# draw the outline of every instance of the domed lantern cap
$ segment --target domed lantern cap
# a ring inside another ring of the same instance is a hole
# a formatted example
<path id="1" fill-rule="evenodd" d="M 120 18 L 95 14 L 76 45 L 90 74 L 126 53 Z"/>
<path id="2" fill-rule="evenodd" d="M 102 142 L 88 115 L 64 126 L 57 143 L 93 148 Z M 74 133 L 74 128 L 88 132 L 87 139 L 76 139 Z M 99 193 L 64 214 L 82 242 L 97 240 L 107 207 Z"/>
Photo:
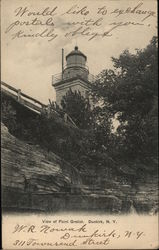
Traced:
<path id="1" fill-rule="evenodd" d="M 69 53 L 66 57 L 66 61 L 69 56 L 78 55 L 82 56 L 86 59 L 84 60 L 87 60 L 87 58 L 79 49 L 78 51 L 78 46 L 75 46 L 74 50 Z"/>

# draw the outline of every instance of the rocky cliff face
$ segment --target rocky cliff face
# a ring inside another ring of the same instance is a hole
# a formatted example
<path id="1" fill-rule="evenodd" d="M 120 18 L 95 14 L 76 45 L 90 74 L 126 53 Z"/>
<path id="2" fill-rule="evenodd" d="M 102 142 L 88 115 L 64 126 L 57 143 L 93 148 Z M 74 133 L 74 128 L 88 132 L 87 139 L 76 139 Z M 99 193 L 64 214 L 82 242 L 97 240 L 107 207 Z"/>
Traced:
<path id="1" fill-rule="evenodd" d="M 2 147 L 2 185 L 3 187 L 2 194 L 3 205 L 4 209 L 33 211 L 34 210 L 39 211 L 82 210 L 86 211 L 88 210 L 120 213 L 132 211 L 154 213 L 157 211 L 158 202 L 157 181 L 157 175 L 150 179 L 150 176 L 136 179 L 135 186 L 130 183 L 124 184 L 119 176 L 117 180 L 108 178 L 107 175 L 99 173 L 99 185 L 97 182 L 97 176 L 93 181 L 92 176 L 80 175 L 79 171 L 52 152 L 49 153 L 42 149 L 37 145 L 31 145 L 18 139 L 9 133 L 8 129 L 2 123 L 1 149 Z M 89 181 L 83 180 L 87 178 Z"/>
<path id="2" fill-rule="evenodd" d="M 2 152 L 1 150 L 2 158 L 1 162 L 2 164 L 2 174 L 3 196 L 3 206 L 9 206 L 13 203 L 11 201 L 14 193 L 15 198 L 17 194 L 16 200 L 20 199 L 21 195 L 27 196 L 27 194 L 44 194 L 46 195 L 56 193 L 60 193 L 67 190 L 70 190 L 72 186 L 77 185 L 81 183 L 80 176 L 77 170 L 75 169 L 69 164 L 53 153 L 49 153 L 43 150 L 37 145 L 30 145 L 24 142 L 19 140 L 13 136 L 9 133 L 7 128 L 2 123 L 1 128 L 1 144 Z M 15 207 L 19 205 L 18 204 L 14 204 Z M 11 193 L 12 193 L 12 197 L 9 197 Z"/>

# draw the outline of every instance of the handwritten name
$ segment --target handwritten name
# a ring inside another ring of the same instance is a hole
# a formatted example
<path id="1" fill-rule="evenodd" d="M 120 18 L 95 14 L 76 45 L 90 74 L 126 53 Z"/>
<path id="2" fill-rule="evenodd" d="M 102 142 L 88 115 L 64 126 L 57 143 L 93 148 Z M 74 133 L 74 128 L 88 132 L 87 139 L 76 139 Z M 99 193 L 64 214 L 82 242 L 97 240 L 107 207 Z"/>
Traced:
<path id="1" fill-rule="evenodd" d="M 46 225 L 44 225 L 40 226 L 39 232 L 41 233 L 42 231 L 45 235 L 47 233 L 68 231 L 75 232 L 86 232 L 86 224 L 84 224 L 78 228 L 70 227 L 61 228 L 57 228 Z M 35 233 L 38 232 L 34 229 L 36 229 L 36 226 L 34 225 L 29 226 L 29 227 L 26 225 L 21 225 L 17 224 L 15 227 L 14 231 L 12 232 L 14 233 L 18 232 L 18 233 L 20 232 L 29 233 L 32 232 L 30 233 Z"/>

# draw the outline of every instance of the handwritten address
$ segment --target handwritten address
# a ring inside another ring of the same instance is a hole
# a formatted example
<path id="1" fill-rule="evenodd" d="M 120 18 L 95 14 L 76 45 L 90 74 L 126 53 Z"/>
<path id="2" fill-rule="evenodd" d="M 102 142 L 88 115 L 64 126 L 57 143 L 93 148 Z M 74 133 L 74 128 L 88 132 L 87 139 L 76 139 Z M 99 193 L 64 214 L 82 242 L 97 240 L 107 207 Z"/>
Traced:
<path id="1" fill-rule="evenodd" d="M 108 221 L 110 220 L 95 220 L 97 221 L 89 220 L 86 222 L 77 220 L 77 221 L 70 220 L 70 221 L 66 220 L 62 220 L 48 221 L 43 220 L 42 225 L 38 226 L 34 224 L 29 225 L 23 224 L 16 224 L 12 232 L 16 236 L 13 242 L 13 246 L 20 247 L 38 247 L 36 246 L 45 247 L 57 247 L 66 246 L 70 247 L 89 246 L 104 246 L 111 245 L 112 241 L 122 239 L 139 240 L 144 237 L 145 237 L 145 233 L 143 231 L 131 230 L 126 229 L 123 231 L 116 230 L 114 225 L 114 229 L 109 229 L 109 227 L 104 225 L 111 224 L 117 224 L 117 220 Z M 90 224 L 95 225 L 93 231 L 92 229 L 90 233 L 90 227 L 89 229 Z M 25 239 L 21 240 L 21 238 L 22 234 L 25 234 Z M 48 235 L 51 235 L 51 240 L 46 240 Z M 44 235 L 45 240 L 42 239 Z M 101 228 L 101 224 L 103 225 Z M 56 238 L 56 240 L 53 239 Z"/>
<path id="2" fill-rule="evenodd" d="M 92 9 L 90 5 L 83 5 L 83 6 L 76 4 L 70 6 L 63 11 L 59 6 L 45 6 L 41 9 L 36 9 L 32 7 L 26 6 L 20 6 L 17 8 L 15 8 L 12 14 L 12 20 L 6 28 L 5 33 L 13 40 L 22 38 L 47 39 L 48 42 L 52 42 L 58 38 L 64 38 L 69 39 L 75 37 L 83 37 L 89 41 L 91 41 L 97 38 L 101 38 L 112 37 L 118 29 L 119 33 L 123 29 L 131 26 L 135 28 L 140 27 L 151 28 L 152 19 L 156 18 L 156 11 L 148 9 L 144 6 L 144 2 L 135 2 L 130 6 L 125 4 L 125 8 L 120 8 L 120 1 L 116 3 L 116 7 L 112 8 L 110 2 L 106 1 L 107 5 L 103 5 L 99 4 L 99 6 Z"/>
<path id="3" fill-rule="evenodd" d="M 158 215 L 154 216 L 134 215 L 122 215 L 96 214 L 74 214 L 70 213 L 64 214 L 40 214 L 33 214 L 15 215 L 3 214 L 2 233 L 3 249 L 78 249 L 141 249 L 157 249 L 158 235 Z"/>

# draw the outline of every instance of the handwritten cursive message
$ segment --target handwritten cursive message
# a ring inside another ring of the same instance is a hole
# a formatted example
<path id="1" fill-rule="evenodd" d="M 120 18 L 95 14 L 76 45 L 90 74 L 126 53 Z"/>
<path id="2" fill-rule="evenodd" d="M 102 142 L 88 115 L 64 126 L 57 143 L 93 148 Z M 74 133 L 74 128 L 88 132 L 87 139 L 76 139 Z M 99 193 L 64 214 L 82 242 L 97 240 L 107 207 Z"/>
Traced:
<path id="1" fill-rule="evenodd" d="M 25 38 L 30 39 L 30 38 L 37 39 L 47 39 L 48 42 L 52 42 L 58 38 L 65 39 L 69 39 L 78 37 L 82 37 L 88 41 L 100 38 L 103 39 L 113 37 L 118 32 L 122 32 L 123 29 L 135 29 L 140 28 L 151 29 L 151 24 L 156 18 L 156 11 L 150 9 L 146 7 L 143 1 L 139 2 L 134 1 L 125 3 L 123 8 L 120 7 L 120 1 L 114 1 L 115 5 L 110 1 L 105 1 L 106 5 L 96 4 L 93 8 L 91 4 L 85 5 L 82 0 L 78 5 L 78 1 L 74 1 L 76 3 L 71 6 L 69 0 L 67 5 L 63 8 L 62 4 L 54 5 L 54 1 L 50 1 L 50 6 L 46 6 L 44 1 L 43 7 L 27 6 L 20 5 L 12 11 L 12 20 L 7 26 L 4 33 L 9 36 L 12 40 Z"/>

